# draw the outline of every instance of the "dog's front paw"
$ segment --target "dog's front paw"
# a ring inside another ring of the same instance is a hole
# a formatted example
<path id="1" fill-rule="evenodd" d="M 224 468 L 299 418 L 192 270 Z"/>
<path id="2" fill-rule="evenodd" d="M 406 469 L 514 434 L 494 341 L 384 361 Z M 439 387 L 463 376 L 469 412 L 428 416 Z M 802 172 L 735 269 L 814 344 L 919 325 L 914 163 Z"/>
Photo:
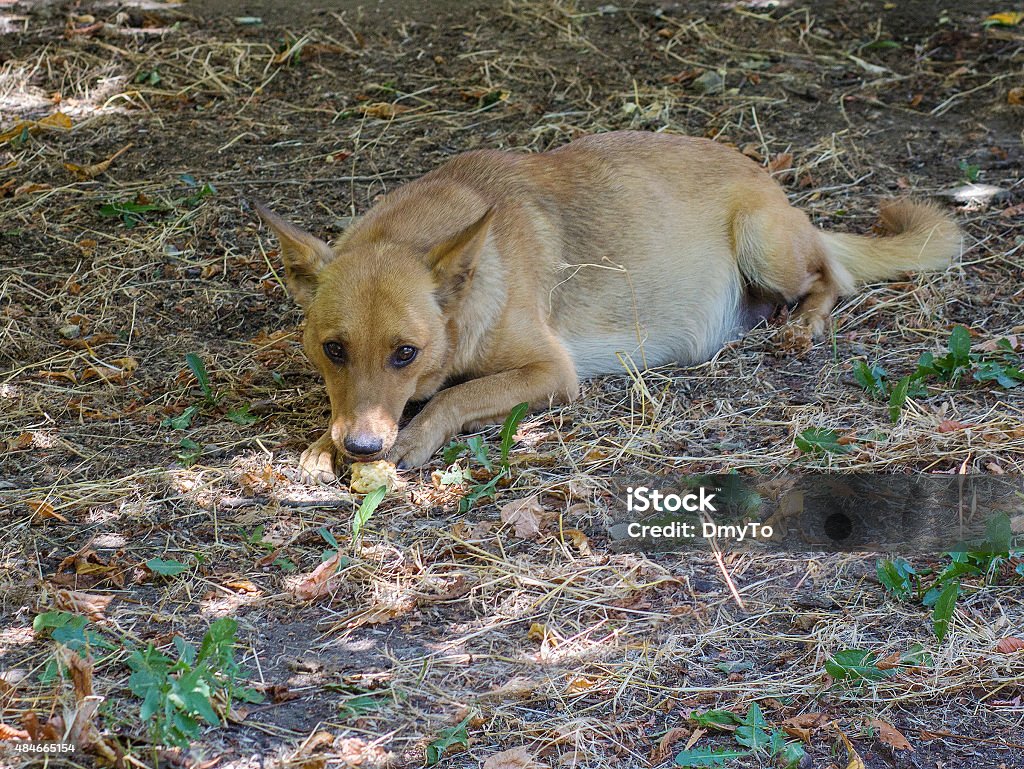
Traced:
<path id="1" fill-rule="evenodd" d="M 408 469 L 426 464 L 441 445 L 443 439 L 438 440 L 428 436 L 425 432 L 410 426 L 400 432 L 394 445 L 388 455 L 389 460 L 400 469 Z"/>
<path id="2" fill-rule="evenodd" d="M 299 461 L 300 473 L 300 482 L 308 484 L 325 484 L 334 481 L 336 477 L 334 469 L 337 453 L 329 432 L 323 435 L 301 454 Z"/>

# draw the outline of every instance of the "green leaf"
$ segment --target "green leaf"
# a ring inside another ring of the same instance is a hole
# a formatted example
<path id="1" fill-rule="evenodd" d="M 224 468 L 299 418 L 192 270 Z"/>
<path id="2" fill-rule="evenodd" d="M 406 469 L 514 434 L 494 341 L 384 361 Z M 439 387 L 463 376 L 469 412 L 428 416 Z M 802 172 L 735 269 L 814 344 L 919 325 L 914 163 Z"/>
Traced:
<path id="1" fill-rule="evenodd" d="M 162 426 L 168 426 L 174 429 L 179 430 L 188 429 L 191 425 L 193 419 L 199 411 L 199 407 L 194 405 L 186 408 L 180 415 L 166 419 L 162 422 Z"/>
<path id="2" fill-rule="evenodd" d="M 495 496 L 497 485 L 504 475 L 500 473 L 486 483 L 474 485 L 464 497 L 460 500 L 459 509 L 460 513 L 468 512 L 476 503 L 484 499 L 491 498 Z"/>
<path id="3" fill-rule="evenodd" d="M 426 747 L 425 762 L 427 766 L 432 766 L 438 763 L 452 747 L 460 745 L 465 749 L 469 744 L 469 737 L 466 727 L 474 714 L 470 712 L 458 725 L 442 730 L 439 737 Z"/>
<path id="4" fill-rule="evenodd" d="M 507 417 L 501 429 L 500 434 L 501 439 L 500 448 L 500 460 L 503 467 L 508 467 L 508 460 L 517 427 L 529 411 L 529 404 L 525 402 L 519 404 L 513 408 Z"/>
<path id="5" fill-rule="evenodd" d="M 146 562 L 147 568 L 154 572 L 163 576 L 175 576 L 187 570 L 187 565 L 176 560 L 167 560 L 156 558 L 152 558 Z"/>
<path id="6" fill-rule="evenodd" d="M 807 753 L 801 743 L 795 742 L 787 742 L 782 746 L 774 751 L 773 754 L 778 760 L 783 769 L 797 769 Z"/>
<path id="7" fill-rule="evenodd" d="M 260 417 L 250 413 L 250 405 L 242 405 L 232 408 L 227 412 L 226 417 L 231 421 L 244 426 L 251 425 L 259 421 Z"/>
<path id="8" fill-rule="evenodd" d="M 688 719 L 700 727 L 720 730 L 724 728 L 730 728 L 738 724 L 743 723 L 741 717 L 731 711 L 723 710 L 712 710 L 701 713 L 691 712 Z"/>
<path id="9" fill-rule="evenodd" d="M 853 369 L 854 377 L 864 390 L 874 397 L 884 397 L 886 393 L 886 372 L 881 366 L 877 365 L 869 366 L 863 361 L 857 361 L 853 362 Z"/>
<path id="10" fill-rule="evenodd" d="M 201 457 L 203 449 L 202 445 L 191 439 L 187 438 L 183 438 L 178 445 L 183 449 L 177 455 L 186 467 L 191 466 Z"/>
<path id="11" fill-rule="evenodd" d="M 820 452 L 838 454 L 845 454 L 851 450 L 849 446 L 838 442 L 839 435 L 836 431 L 822 428 L 808 428 L 795 437 L 796 447 L 803 453 L 816 453 Z"/>
<path id="12" fill-rule="evenodd" d="M 947 345 L 949 352 L 953 358 L 953 362 L 961 366 L 969 364 L 970 360 L 971 337 L 968 329 L 962 325 L 957 325 L 952 329 Z"/>
<path id="13" fill-rule="evenodd" d="M 750 706 L 747 714 L 744 718 L 741 725 L 737 727 L 735 734 L 736 742 L 755 751 L 765 749 L 769 746 L 771 738 L 766 730 L 768 725 L 765 720 L 758 704 L 754 701 Z"/>
<path id="14" fill-rule="evenodd" d="M 983 361 L 978 363 L 973 373 L 973 378 L 979 382 L 996 381 L 1002 388 L 1011 389 L 1018 386 L 1024 379 L 1024 373 L 1018 367 L 997 361 Z"/>
<path id="15" fill-rule="evenodd" d="M 750 751 L 734 749 L 714 749 L 707 747 L 702 747 L 682 751 L 675 756 L 674 761 L 675 765 L 681 767 L 712 767 L 723 766 L 726 762 L 742 758 L 748 755 Z"/>
<path id="16" fill-rule="evenodd" d="M 330 530 L 325 527 L 319 527 L 318 532 L 323 539 L 335 550 L 339 550 L 339 545 L 337 540 Z"/>
<path id="17" fill-rule="evenodd" d="M 930 667 L 934 665 L 934 660 L 930 654 L 921 643 L 915 643 L 905 652 L 900 657 L 899 664 L 903 666 L 914 667 Z"/>
<path id="18" fill-rule="evenodd" d="M 353 516 L 352 523 L 352 539 L 355 540 L 359 537 L 363 528 L 369 521 L 377 508 L 387 493 L 387 486 L 381 486 L 365 496 L 360 506 Z"/>
<path id="19" fill-rule="evenodd" d="M 864 680 L 871 681 L 880 680 L 892 675 L 892 670 L 880 670 L 874 663 L 877 658 L 876 654 L 869 651 L 857 649 L 850 649 L 837 652 L 832 659 L 825 661 L 826 672 L 835 680 Z"/>
<path id="20" fill-rule="evenodd" d="M 959 580 L 950 580 L 944 587 L 936 600 L 933 612 L 933 629 L 938 640 L 942 641 L 948 632 L 950 621 L 953 615 L 959 590 Z"/>
<path id="21" fill-rule="evenodd" d="M 460 442 L 452 440 L 442 453 L 442 461 L 445 466 L 453 464 L 457 459 L 469 449 L 468 444 L 464 442 Z"/>
<path id="22" fill-rule="evenodd" d="M 890 592 L 901 598 L 908 596 L 913 588 L 913 580 L 916 575 L 914 568 L 904 559 L 897 558 L 892 560 L 880 559 L 876 562 L 876 573 L 881 584 Z"/>
<path id="23" fill-rule="evenodd" d="M 195 353 L 188 353 L 185 357 L 186 362 L 195 377 L 206 400 L 210 402 L 214 400 L 209 378 L 205 365 L 200 357 Z"/>
<path id="24" fill-rule="evenodd" d="M 897 384 L 892 390 L 889 401 L 889 415 L 892 423 L 896 423 L 899 419 L 902 409 L 906 402 L 911 381 L 911 376 L 905 376 L 899 380 Z"/>

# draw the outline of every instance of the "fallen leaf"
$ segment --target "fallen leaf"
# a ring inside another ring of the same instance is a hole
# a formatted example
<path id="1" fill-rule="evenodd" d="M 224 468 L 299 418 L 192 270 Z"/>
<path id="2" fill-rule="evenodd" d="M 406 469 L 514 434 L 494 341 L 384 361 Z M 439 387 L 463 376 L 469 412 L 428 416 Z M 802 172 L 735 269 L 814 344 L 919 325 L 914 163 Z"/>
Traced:
<path id="1" fill-rule="evenodd" d="M 1024 21 L 1024 12 L 1014 11 L 1005 11 L 992 14 L 985 18 L 982 23 L 984 25 L 1011 26 L 1015 26 Z"/>
<path id="2" fill-rule="evenodd" d="M 331 580 L 336 576 L 341 557 L 336 551 L 332 556 L 322 563 L 312 572 L 298 577 L 290 581 L 288 588 L 289 592 L 301 601 L 308 601 L 325 596 L 332 591 Z"/>
<path id="3" fill-rule="evenodd" d="M 45 501 L 34 500 L 30 500 L 25 503 L 33 515 L 33 519 L 45 519 L 52 518 L 66 523 L 67 519 L 55 511 L 54 507 L 49 503 Z"/>
<path id="4" fill-rule="evenodd" d="M 992 338 L 972 346 L 972 349 L 988 352 L 995 352 L 1000 350 L 1000 342 L 1004 340 L 1007 342 L 1013 351 L 1020 351 L 1024 350 L 1024 338 L 1013 334 L 1004 336 Z"/>
<path id="5" fill-rule="evenodd" d="M 591 678 L 581 676 L 571 679 L 564 689 L 564 694 L 573 694 L 583 692 L 593 688 L 597 682 Z"/>
<path id="6" fill-rule="evenodd" d="M 793 157 L 791 153 L 782 153 L 774 156 L 769 160 L 768 169 L 773 174 L 786 171 L 792 168 L 793 161 Z"/>
<path id="7" fill-rule="evenodd" d="M 662 738 L 657 745 L 652 751 L 650 757 L 650 762 L 652 765 L 661 763 L 667 758 L 675 744 L 681 740 L 687 738 L 691 735 L 691 729 L 683 727 L 677 727 L 669 730 Z"/>
<path id="8" fill-rule="evenodd" d="M 75 701 L 80 703 L 87 697 L 93 696 L 93 666 L 91 656 L 84 657 L 62 644 L 57 645 L 57 656 L 61 664 L 70 674 Z"/>
<path id="9" fill-rule="evenodd" d="M 7 443 L 7 450 L 10 452 L 27 450 L 32 447 L 34 439 L 32 433 L 27 432 L 23 432 L 16 437 L 11 439 Z"/>
<path id="10" fill-rule="evenodd" d="M 64 162 L 65 169 L 78 179 L 83 181 L 92 179 L 106 172 L 115 159 L 132 147 L 132 144 L 127 144 L 104 160 L 98 163 L 82 166 L 72 163 Z"/>
<path id="11" fill-rule="evenodd" d="M 1024 650 L 1024 639 L 1012 636 L 1001 639 L 996 645 L 996 651 L 1005 654 L 1010 654 L 1019 651 Z"/>
<path id="12" fill-rule="evenodd" d="M 23 121 L 4 132 L 0 134 L 0 144 L 8 142 L 20 136 L 26 131 L 32 135 L 42 130 L 70 130 L 72 126 L 72 120 L 65 114 L 58 111 L 37 121 Z"/>
<path id="13" fill-rule="evenodd" d="M 548 632 L 546 626 L 540 623 L 535 622 L 531 624 L 527 634 L 527 639 L 536 642 L 543 642 L 548 636 Z"/>
<path id="14" fill-rule="evenodd" d="M 514 527 L 516 536 L 527 539 L 536 539 L 540 534 L 540 529 L 546 512 L 542 506 L 537 495 L 511 501 L 502 507 L 500 513 L 500 518 L 503 523 L 511 523 Z"/>
<path id="15" fill-rule="evenodd" d="M 968 424 L 953 420 L 943 420 L 938 425 L 936 430 L 940 433 L 946 433 L 970 428 L 975 426 L 972 424 Z"/>
<path id="16" fill-rule="evenodd" d="M 1000 217 L 1007 218 L 1015 217 L 1024 215 L 1024 203 L 1010 206 L 1000 212 Z"/>
<path id="17" fill-rule="evenodd" d="M 489 756 L 483 763 L 482 769 L 534 769 L 540 766 L 535 760 L 531 752 L 524 745 Z"/>
<path id="18" fill-rule="evenodd" d="M 531 679 L 523 677 L 514 677 L 505 683 L 478 696 L 479 700 L 499 700 L 517 698 L 523 698 L 532 695 L 539 684 Z"/>
<path id="19" fill-rule="evenodd" d="M 1024 87 L 1014 87 L 1009 90 L 1007 94 L 1007 103 L 1011 105 L 1024 105 Z"/>
<path id="20" fill-rule="evenodd" d="M 39 184 L 28 182 L 15 188 L 13 197 L 17 197 L 37 192 L 51 189 L 51 185 L 47 184 Z"/>
<path id="21" fill-rule="evenodd" d="M 0 721 L 0 741 L 17 740 L 30 740 L 31 736 L 29 732 L 9 725 Z"/>
<path id="22" fill-rule="evenodd" d="M 866 769 L 864 761 L 856 751 L 851 742 L 841 730 L 837 722 L 832 722 L 832 725 L 838 734 L 846 749 L 848 754 L 848 763 L 845 769 Z"/>
<path id="23" fill-rule="evenodd" d="M 566 529 L 562 531 L 563 539 L 563 543 L 565 537 L 569 538 L 573 545 L 577 548 L 581 555 L 588 556 L 592 554 L 589 542 L 589 539 L 585 533 L 577 529 Z"/>
<path id="24" fill-rule="evenodd" d="M 361 105 L 356 109 L 364 116 L 381 119 L 392 119 L 398 115 L 411 110 L 412 107 L 385 102 L 378 102 Z"/>
<path id="25" fill-rule="evenodd" d="M 104 620 L 106 609 L 113 600 L 113 596 L 93 594 L 80 591 L 64 590 L 57 590 L 54 597 L 54 604 L 56 608 L 76 614 L 83 615 L 94 621 Z"/>
<path id="26" fill-rule="evenodd" d="M 880 719 L 872 719 L 867 723 L 878 730 L 878 739 L 885 744 L 897 750 L 903 750 L 914 751 L 913 747 L 904 735 L 887 722 Z"/>

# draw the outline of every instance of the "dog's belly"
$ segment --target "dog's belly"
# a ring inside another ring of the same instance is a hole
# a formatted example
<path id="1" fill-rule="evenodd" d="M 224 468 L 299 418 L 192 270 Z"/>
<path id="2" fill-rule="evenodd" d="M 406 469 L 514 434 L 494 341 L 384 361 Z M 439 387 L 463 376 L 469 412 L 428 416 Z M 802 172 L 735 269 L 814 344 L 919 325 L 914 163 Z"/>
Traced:
<path id="1" fill-rule="evenodd" d="M 625 302 L 615 299 L 621 295 L 601 292 L 589 302 L 584 295 L 565 305 L 553 324 L 558 335 L 570 353 L 580 377 L 648 368 L 674 363 L 689 365 L 706 361 L 727 341 L 735 338 L 750 325 L 745 301 L 741 296 L 739 275 L 732 275 L 727 263 L 720 263 L 720 269 L 696 274 L 663 276 L 633 286 L 636 299 Z"/>

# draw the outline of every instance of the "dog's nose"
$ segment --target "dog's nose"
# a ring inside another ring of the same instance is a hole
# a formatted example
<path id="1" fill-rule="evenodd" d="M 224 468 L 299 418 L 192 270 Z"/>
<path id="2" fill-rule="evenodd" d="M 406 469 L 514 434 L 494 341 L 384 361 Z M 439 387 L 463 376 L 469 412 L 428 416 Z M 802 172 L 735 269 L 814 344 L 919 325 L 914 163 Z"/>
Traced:
<path id="1" fill-rule="evenodd" d="M 379 453 L 383 447 L 383 441 L 381 438 L 367 434 L 349 434 L 344 441 L 344 447 L 347 452 L 356 456 L 370 456 Z"/>

